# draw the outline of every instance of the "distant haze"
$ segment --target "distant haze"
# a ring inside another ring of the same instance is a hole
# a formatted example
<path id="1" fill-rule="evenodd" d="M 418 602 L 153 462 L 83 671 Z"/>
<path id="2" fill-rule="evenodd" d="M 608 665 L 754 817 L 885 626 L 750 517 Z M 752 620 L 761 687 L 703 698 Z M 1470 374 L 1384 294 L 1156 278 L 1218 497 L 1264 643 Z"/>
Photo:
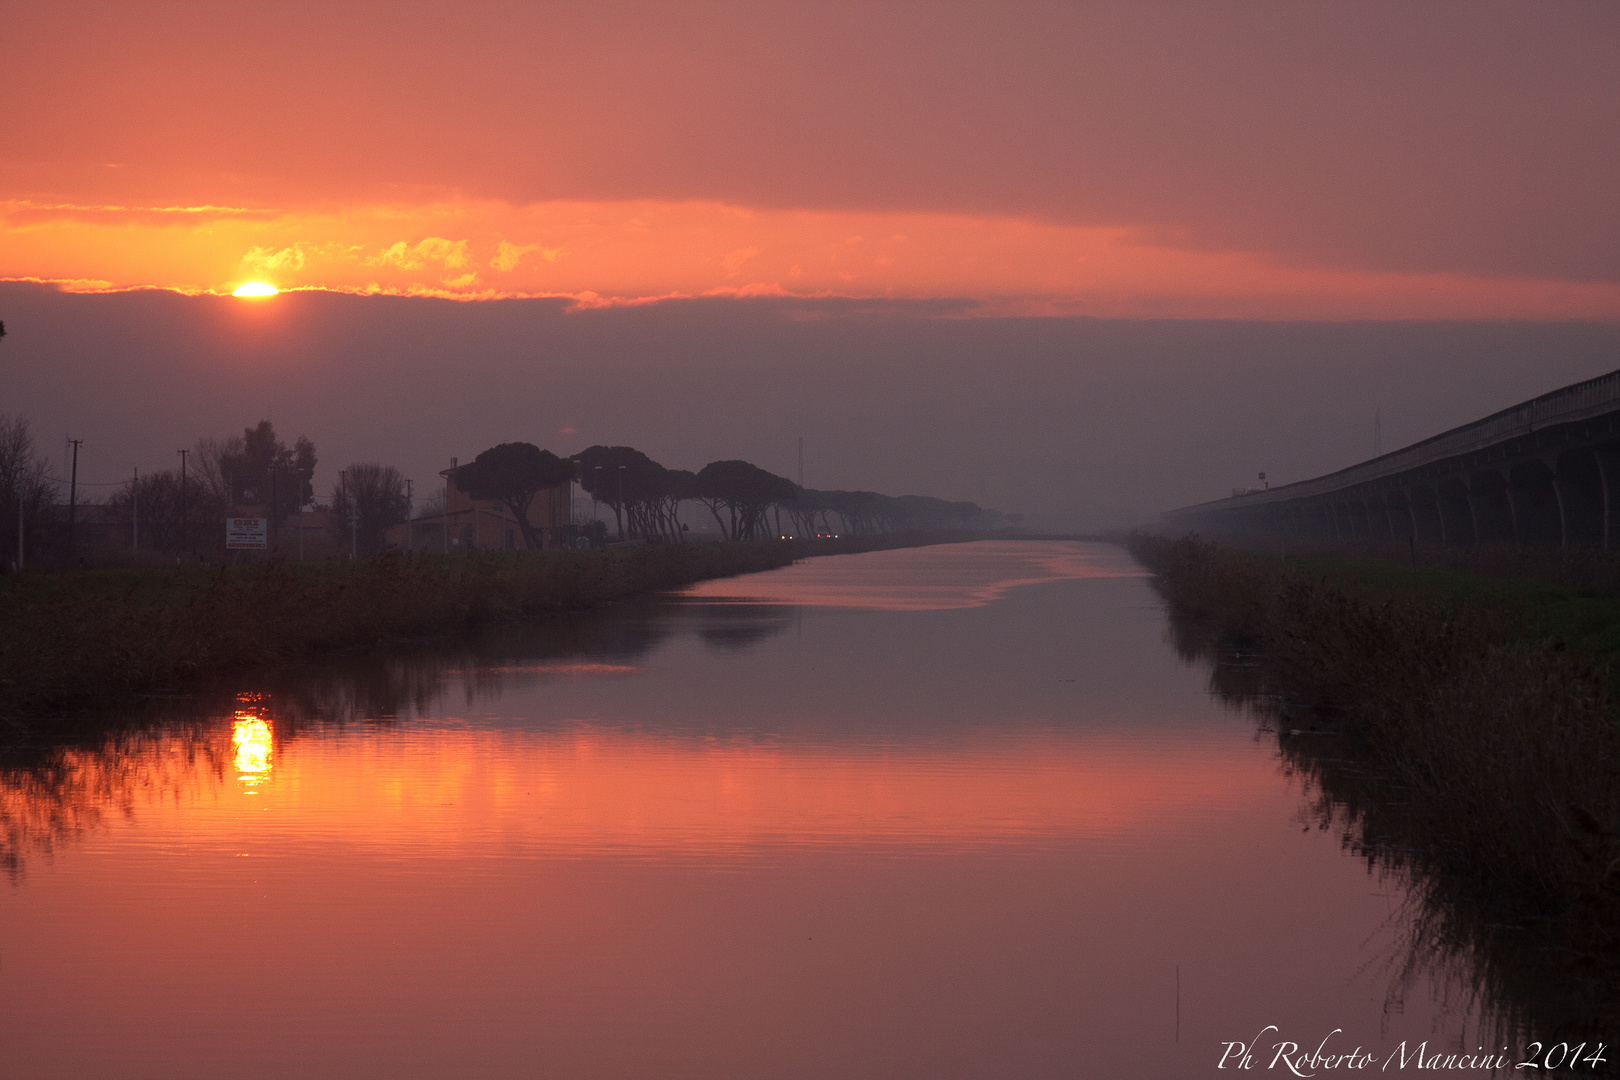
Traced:
<path id="1" fill-rule="evenodd" d="M 802 435 L 807 486 L 932 495 L 1024 514 L 1037 528 L 1084 529 L 1136 524 L 1170 507 L 1222 496 L 1265 471 L 1274 485 L 1321 474 L 1372 455 L 1377 417 L 1386 451 L 1564 384 L 1620 368 L 1620 328 L 1612 324 L 1166 321 L 957 317 L 955 303 L 716 298 L 567 312 L 564 300 L 454 301 L 299 292 L 260 304 L 150 290 L 89 296 L 13 282 L 0 285 L 0 411 L 29 415 L 44 449 L 60 462 L 62 434 L 84 439 L 79 477 L 93 497 L 140 469 L 172 468 L 176 449 L 270 418 L 284 439 L 307 434 L 318 448 L 317 490 L 324 498 L 341 466 L 366 459 L 399 465 L 424 497 L 452 456 L 467 460 L 498 441 L 527 440 L 566 456 L 594 443 L 634 445 L 669 467 L 693 468 L 737 456 L 793 479 Z"/>

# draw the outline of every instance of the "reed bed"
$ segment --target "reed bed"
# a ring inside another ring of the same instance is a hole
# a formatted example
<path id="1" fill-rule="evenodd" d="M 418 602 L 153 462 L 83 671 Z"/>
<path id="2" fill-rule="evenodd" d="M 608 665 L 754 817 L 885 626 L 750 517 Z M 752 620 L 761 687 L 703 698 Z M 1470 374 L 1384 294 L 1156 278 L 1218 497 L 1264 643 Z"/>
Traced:
<path id="1" fill-rule="evenodd" d="M 1611 1040 L 1620 1026 L 1620 729 L 1611 692 L 1614 658 L 1517 631 L 1527 613 L 1521 596 L 1494 603 L 1483 594 L 1466 601 L 1415 588 L 1404 592 L 1377 574 L 1378 587 L 1356 591 L 1267 555 L 1222 552 L 1201 540 L 1136 536 L 1129 543 L 1175 609 L 1183 653 L 1221 654 L 1214 682 L 1222 696 L 1254 704 L 1275 725 L 1286 761 L 1316 787 L 1321 822 L 1338 821 L 1348 843 L 1377 867 L 1410 881 L 1423 909 L 1422 936 L 1437 953 L 1469 960 L 1499 1016 L 1514 1024 L 1541 1022 Z"/>
<path id="2" fill-rule="evenodd" d="M 253 563 L 236 566 L 97 571 L 15 576 L 0 584 L 0 715 L 15 725 L 30 717 L 106 705 L 126 695 L 167 691 L 204 676 L 336 651 L 362 649 L 397 640 L 463 634 L 493 625 L 533 619 L 711 578 L 769 569 L 793 562 L 795 546 L 780 541 L 742 544 L 645 545 L 598 552 L 503 553 L 451 558 L 387 556 L 355 562 Z"/>
<path id="3" fill-rule="evenodd" d="M 777 568 L 801 558 L 979 539 L 980 533 L 937 531 L 810 540 L 634 545 L 598 551 L 509 552 L 450 557 L 389 555 L 361 560 L 247 562 L 238 565 L 86 570 L 0 577 L 0 735 L 50 736 L 63 716 L 106 709 L 131 695 L 169 692 L 217 675 L 335 653 L 365 650 L 401 641 L 454 637 L 496 626 L 531 621 L 698 581 Z"/>

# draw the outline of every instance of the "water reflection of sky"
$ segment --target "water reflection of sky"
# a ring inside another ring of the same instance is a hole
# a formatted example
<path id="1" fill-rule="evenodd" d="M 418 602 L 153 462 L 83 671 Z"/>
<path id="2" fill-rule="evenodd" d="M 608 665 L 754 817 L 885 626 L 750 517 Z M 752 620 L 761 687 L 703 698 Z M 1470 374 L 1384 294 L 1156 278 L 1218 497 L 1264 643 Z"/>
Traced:
<path id="1" fill-rule="evenodd" d="M 1143 576 L 1144 571 L 1119 549 L 1109 545 L 1000 541 L 807 559 L 779 571 L 704 582 L 684 590 L 682 595 L 692 601 L 760 603 L 898 611 L 943 610 L 983 606 L 995 602 L 1019 586 L 1098 577 Z"/>
<path id="2" fill-rule="evenodd" d="M 568 625 L 565 637 L 320 674 L 238 702 L 207 723 L 73 757 L 72 785 L 0 790 L 35 807 L 39 829 L 119 792 L 128 813 L 107 815 L 0 900 L 0 1030 L 9 1063 L 28 1076 L 329 1077 L 1151 1077 L 1212 1075 L 1220 1044 L 1273 1024 L 1313 1040 L 1341 1027 L 1366 1044 L 1456 1037 L 1464 1022 L 1427 993 L 1410 993 L 1392 1015 L 1382 963 L 1398 935 L 1394 896 L 1330 837 L 1300 830 L 1300 797 L 1246 722 L 1208 699 L 1204 673 L 1175 659 L 1156 600 L 1113 548 L 1037 543 L 945 547 L 822 559 Z M 1182 993 L 1180 1042 L 1175 1039 L 1177 969 Z"/>

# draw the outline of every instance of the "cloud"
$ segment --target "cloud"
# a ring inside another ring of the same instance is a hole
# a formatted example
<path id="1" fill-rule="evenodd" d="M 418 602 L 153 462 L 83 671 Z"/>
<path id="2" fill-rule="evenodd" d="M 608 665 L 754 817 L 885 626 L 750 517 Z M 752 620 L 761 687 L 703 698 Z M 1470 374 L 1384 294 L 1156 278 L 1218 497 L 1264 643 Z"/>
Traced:
<path id="1" fill-rule="evenodd" d="M 398 241 L 379 254 L 366 260 L 368 266 L 393 266 L 408 270 L 422 269 L 432 263 L 437 263 L 447 269 L 456 269 L 465 266 L 468 260 L 466 241 L 451 241 L 437 236 L 430 236 L 409 247 L 405 241 Z"/>
<path id="2" fill-rule="evenodd" d="M 721 203 L 635 200 L 514 204 L 448 196 L 431 201 L 358 204 L 314 212 L 188 207 L 182 212 L 129 216 L 124 208 L 29 209 L 22 220 L 0 211 L 0 278 L 106 282 L 113 288 L 168 288 L 183 292 L 228 292 L 249 273 L 271 279 L 278 287 L 459 298 L 564 296 L 580 308 L 645 303 L 665 298 L 729 295 L 957 301 L 980 313 L 1081 314 L 1145 317 L 1250 318 L 1620 320 L 1620 283 L 1387 272 L 1289 264 L 1259 251 L 1211 250 L 1121 226 L 1059 224 L 1014 217 L 908 212 L 778 210 Z M 497 276 L 492 283 L 479 277 L 484 266 Z M 524 244 L 510 237 L 546 237 Z"/>
<path id="3" fill-rule="evenodd" d="M 523 255 L 536 249 L 539 245 L 531 245 L 519 246 L 506 241 L 500 241 L 495 258 L 491 260 L 490 265 L 499 271 L 506 272 L 513 270 L 518 266 Z"/>
<path id="4" fill-rule="evenodd" d="M 273 251 L 256 246 L 250 248 L 243 258 L 242 262 L 245 269 L 252 273 L 263 274 L 281 272 L 295 272 L 303 269 L 306 263 L 305 244 L 295 244 L 288 247 Z"/>

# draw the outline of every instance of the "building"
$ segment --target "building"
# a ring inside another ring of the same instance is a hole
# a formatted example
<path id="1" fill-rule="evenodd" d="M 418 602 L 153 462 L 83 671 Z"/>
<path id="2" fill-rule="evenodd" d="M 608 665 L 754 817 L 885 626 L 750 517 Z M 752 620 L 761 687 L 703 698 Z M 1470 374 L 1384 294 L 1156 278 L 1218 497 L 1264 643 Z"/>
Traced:
<path id="1" fill-rule="evenodd" d="M 453 482 L 454 468 L 441 471 L 446 484 L 446 512 L 416 518 L 386 531 L 387 544 L 400 550 L 427 553 L 462 553 L 524 549 L 526 544 L 517 520 L 508 508 L 494 501 L 474 499 Z M 528 521 L 537 534 L 543 548 L 568 547 L 574 540 L 571 481 L 538 492 L 529 506 Z"/>

